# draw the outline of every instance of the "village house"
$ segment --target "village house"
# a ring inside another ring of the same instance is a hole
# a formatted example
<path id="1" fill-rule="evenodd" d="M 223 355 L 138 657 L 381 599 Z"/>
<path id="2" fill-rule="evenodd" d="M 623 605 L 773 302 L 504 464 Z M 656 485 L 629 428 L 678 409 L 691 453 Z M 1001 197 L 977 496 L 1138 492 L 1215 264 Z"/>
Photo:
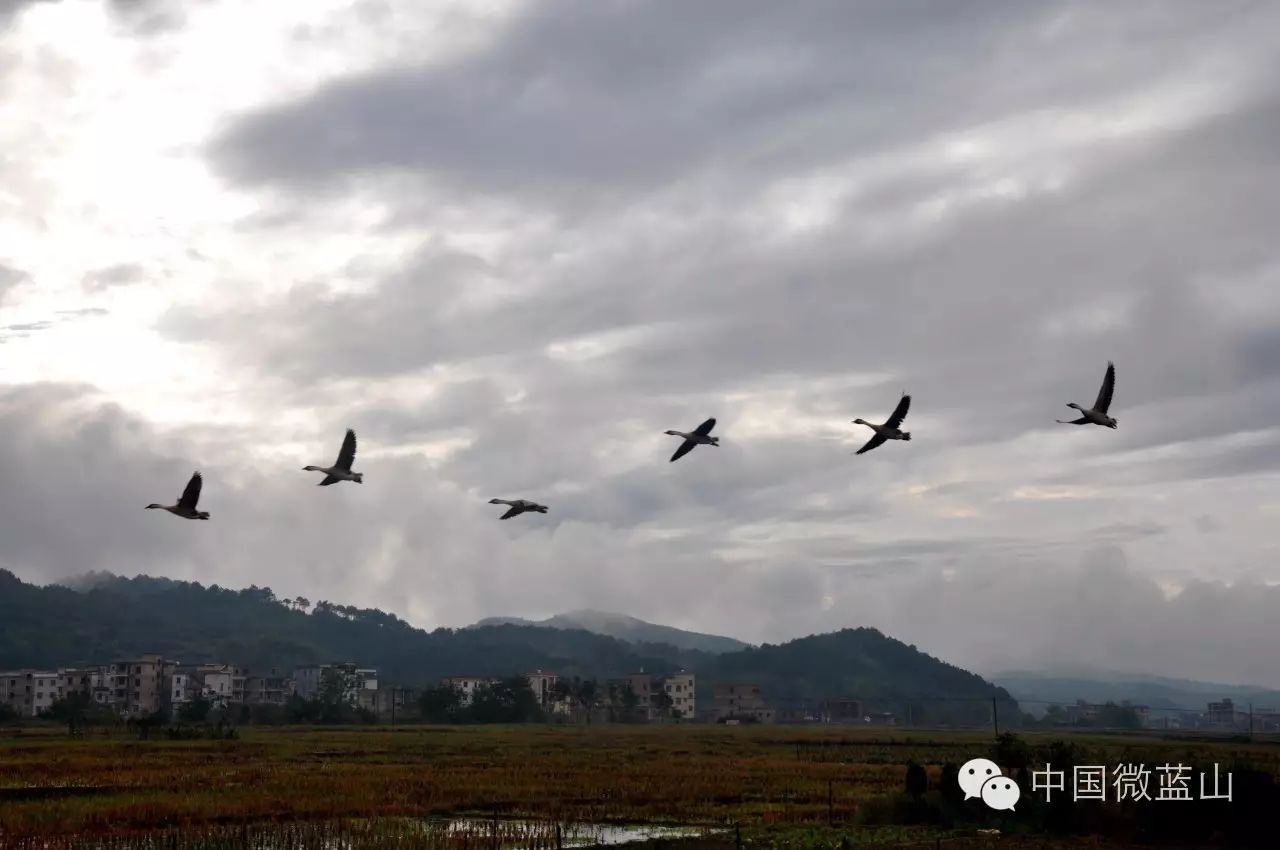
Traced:
<path id="1" fill-rule="evenodd" d="M 670 718 L 692 719 L 696 716 L 695 675 L 684 670 L 663 678 L 641 671 L 622 677 L 610 679 L 606 682 L 605 695 L 609 706 L 616 711 L 627 707 L 629 691 L 634 697 L 634 712 L 639 719 L 653 720 L 659 717 Z M 661 694 L 670 699 L 670 704 L 666 709 L 660 710 Z"/>
<path id="2" fill-rule="evenodd" d="M 0 671 L 0 701 L 7 705 L 16 714 L 21 717 L 29 717 L 34 716 L 33 706 L 34 698 L 34 685 L 32 679 L 35 671 L 29 670 Z"/>
<path id="3" fill-rule="evenodd" d="M 177 666 L 176 662 L 165 661 L 160 654 L 144 654 L 141 658 L 117 660 L 110 663 L 104 672 L 104 683 L 108 690 L 108 703 L 123 716 L 139 716 L 153 713 L 168 705 L 170 683 L 169 679 L 172 669 Z"/>
<path id="4" fill-rule="evenodd" d="M 277 705 L 284 705 L 292 691 L 292 683 L 290 679 L 281 674 L 277 668 L 271 668 L 266 676 L 247 676 L 245 681 L 244 700 L 246 704 Z"/>
<path id="5" fill-rule="evenodd" d="M 684 719 L 693 719 L 696 715 L 695 674 L 683 671 L 664 678 L 661 683 L 662 688 L 671 701 L 671 712 L 673 717 Z"/>
<path id="6" fill-rule="evenodd" d="M 558 678 L 556 674 L 539 670 L 524 675 L 531 689 L 540 706 L 546 709 L 555 701 L 554 690 L 555 684 Z"/>
<path id="7" fill-rule="evenodd" d="M 360 668 L 352 662 L 312 665 L 295 669 L 292 678 L 292 691 L 304 699 L 314 699 L 320 695 L 326 674 L 339 676 L 342 683 L 344 701 L 353 706 L 360 705 L 361 691 L 376 691 L 378 687 L 378 671 L 373 668 Z"/>
<path id="8" fill-rule="evenodd" d="M 460 704 L 465 707 L 472 704 L 476 690 L 495 683 L 499 680 L 489 677 L 467 676 L 451 676 L 442 678 L 441 684 L 447 687 L 452 687 L 460 691 Z"/>
<path id="9" fill-rule="evenodd" d="M 751 683 L 721 683 L 714 686 L 714 712 L 716 721 L 739 720 L 752 720 L 763 723 L 771 723 L 775 721 L 775 710 L 766 703 L 762 696 L 758 685 Z"/>
<path id="10" fill-rule="evenodd" d="M 231 704 L 242 703 L 245 677 L 242 671 L 230 664 L 202 664 L 197 667 L 192 675 L 199 688 L 199 696 L 218 707 L 224 708 Z"/>

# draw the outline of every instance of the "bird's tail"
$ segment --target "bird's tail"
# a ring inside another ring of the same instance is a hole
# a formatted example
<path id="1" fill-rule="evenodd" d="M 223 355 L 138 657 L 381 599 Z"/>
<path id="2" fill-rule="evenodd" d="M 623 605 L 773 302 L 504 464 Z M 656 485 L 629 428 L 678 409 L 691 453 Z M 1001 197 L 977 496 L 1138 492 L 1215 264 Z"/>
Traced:
<path id="1" fill-rule="evenodd" d="M 910 432 L 903 432 L 902 436 L 902 440 L 906 441 L 910 441 L 912 438 Z"/>

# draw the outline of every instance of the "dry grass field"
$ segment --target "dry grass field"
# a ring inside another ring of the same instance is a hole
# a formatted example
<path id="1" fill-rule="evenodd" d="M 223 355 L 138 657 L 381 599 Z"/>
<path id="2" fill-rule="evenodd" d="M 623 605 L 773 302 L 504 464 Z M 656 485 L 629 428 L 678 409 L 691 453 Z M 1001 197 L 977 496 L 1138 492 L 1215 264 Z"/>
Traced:
<path id="1" fill-rule="evenodd" d="M 523 817 L 558 823 L 591 822 L 739 826 L 753 836 L 773 830 L 839 830 L 854 843 L 868 803 L 902 792 L 907 761 L 923 763 L 935 784 L 943 764 L 991 754 L 992 737 L 982 733 L 786 727 L 614 726 L 583 727 L 490 727 L 242 728 L 239 741 L 145 741 L 117 736 L 71 740 L 53 730 L 25 730 L 0 740 L 0 837 L 11 842 L 36 836 L 137 835 L 161 829 L 214 830 L 246 825 L 474 815 L 485 819 Z M 1170 741 L 1143 737 L 1096 736 L 1071 738 L 1103 764 L 1122 761 L 1224 763 L 1242 759 L 1280 776 L 1280 747 L 1267 743 Z M 1024 738 L 1033 747 L 1050 736 L 1030 734 Z"/>

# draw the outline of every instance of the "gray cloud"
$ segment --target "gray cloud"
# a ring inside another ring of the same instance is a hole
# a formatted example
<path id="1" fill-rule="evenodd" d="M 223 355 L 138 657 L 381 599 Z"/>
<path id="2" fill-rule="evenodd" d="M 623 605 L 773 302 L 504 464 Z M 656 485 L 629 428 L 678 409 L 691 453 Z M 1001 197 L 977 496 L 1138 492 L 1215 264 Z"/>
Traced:
<path id="1" fill-rule="evenodd" d="M 0 305 L 3 305 L 7 292 L 19 284 L 25 282 L 28 278 L 27 273 L 21 270 L 0 262 Z"/>
<path id="2" fill-rule="evenodd" d="M 118 263 L 91 271 L 84 276 L 82 284 L 86 291 L 93 292 L 101 291 L 117 286 L 126 286 L 137 282 L 142 279 L 145 274 L 145 268 L 139 263 Z"/>
<path id="3" fill-rule="evenodd" d="M 118 22 L 136 35 L 149 36 L 171 31 L 182 26 L 186 18 L 184 13 L 177 8 L 177 4 L 168 3 L 163 0 L 103 0 Z M 46 3 L 55 3 L 61 0 L 0 0 L 0 24 L 14 19 L 26 8 Z"/>
<path id="4" fill-rule="evenodd" d="M 383 606 L 424 625 L 592 606 L 759 641 L 856 624 L 875 625 L 954 662 L 986 667 L 1090 661 L 1089 652 L 1156 672 L 1280 682 L 1280 668 L 1261 650 L 1275 638 L 1269 487 L 1280 461 L 1280 304 L 1274 283 L 1280 93 L 1274 48 L 1280 10 L 1249 3 L 855 4 L 832 1 L 787 11 L 773 3 L 534 3 L 461 61 L 350 76 L 228 122 L 207 148 L 217 174 L 263 203 L 227 237 L 320 240 L 347 232 L 322 199 L 366 200 L 384 212 L 379 234 L 418 241 L 402 262 L 339 262 L 324 282 L 300 282 L 279 298 L 220 297 L 171 309 L 158 330 L 214 354 L 255 424 L 153 431 L 146 423 L 67 388 L 10 389 L 5 427 L 21 430 L 26 452 L 5 461 L 33 505 L 78 481 L 145 503 L 174 496 L 194 464 L 204 464 L 213 522 L 197 528 L 141 511 L 109 516 L 86 501 L 86 537 L 60 539 L 14 504 L 0 555 L 40 578 L 124 564 L 229 584 L 269 581 L 280 591 Z M 367 484 L 319 492 L 295 467 L 329 459 L 345 426 L 357 428 Z M 1067 401 L 1092 402 L 1108 358 L 1117 362 L 1116 431 L 1055 425 Z M 912 440 L 853 457 L 869 433 L 848 420 L 887 416 L 902 389 L 913 393 Z M 661 433 L 716 416 L 723 443 L 668 464 L 675 442 Z M 498 524 L 486 499 L 529 496 L 552 505 L 549 516 Z M 1217 617 L 1231 621 L 1230 633 L 1193 652 L 1188 646 Z M 1187 588 L 1167 599 L 1160 582 Z"/>
<path id="5" fill-rule="evenodd" d="M 1198 579 L 1168 598 L 1150 578 L 1132 568 L 1119 548 L 1095 549 L 1080 565 L 1045 572 L 1013 564 L 992 565 L 981 571 L 952 579 L 926 574 L 888 607 L 894 613 L 883 618 L 898 633 L 912 634 L 923 650 L 933 646 L 954 662 L 976 666 L 991 674 L 1003 669 L 1081 665 L 1121 671 L 1148 671 L 1229 683 L 1270 685 L 1276 681 L 1276 669 L 1265 648 L 1279 636 L 1280 588 L 1246 581 L 1231 585 Z"/>

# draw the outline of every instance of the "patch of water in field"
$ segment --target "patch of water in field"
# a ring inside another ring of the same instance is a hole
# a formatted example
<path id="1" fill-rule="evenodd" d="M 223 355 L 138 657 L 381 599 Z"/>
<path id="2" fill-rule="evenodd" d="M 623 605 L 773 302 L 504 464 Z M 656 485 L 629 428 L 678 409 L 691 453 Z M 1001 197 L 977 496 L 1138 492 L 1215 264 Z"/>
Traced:
<path id="1" fill-rule="evenodd" d="M 430 850 L 564 850 L 594 846 L 617 846 L 649 840 L 708 837 L 723 832 L 709 827 L 552 821 L 506 818 L 425 818 L 391 817 L 340 821 L 304 821 L 231 825 L 192 825 L 157 833 L 121 836 L 58 835 L 9 840 L 0 834 L 0 850 L 12 847 L 28 850 L 104 850 L 220 850 L 233 847 L 260 850 L 380 850 L 384 848 L 426 848 Z"/>
<path id="2" fill-rule="evenodd" d="M 708 829 L 690 826 L 638 825 L 623 825 L 603 823 L 570 823 L 560 825 L 558 845 L 565 848 L 601 845 L 618 845 L 647 840 L 692 837 L 709 834 Z M 552 848 L 557 845 L 556 823 L 530 820 L 497 820 L 496 825 L 501 847 L 523 847 L 522 839 L 550 839 Z M 494 835 L 495 821 L 476 818 L 459 818 L 444 822 L 446 834 L 453 836 L 468 835 L 481 840 Z"/>

